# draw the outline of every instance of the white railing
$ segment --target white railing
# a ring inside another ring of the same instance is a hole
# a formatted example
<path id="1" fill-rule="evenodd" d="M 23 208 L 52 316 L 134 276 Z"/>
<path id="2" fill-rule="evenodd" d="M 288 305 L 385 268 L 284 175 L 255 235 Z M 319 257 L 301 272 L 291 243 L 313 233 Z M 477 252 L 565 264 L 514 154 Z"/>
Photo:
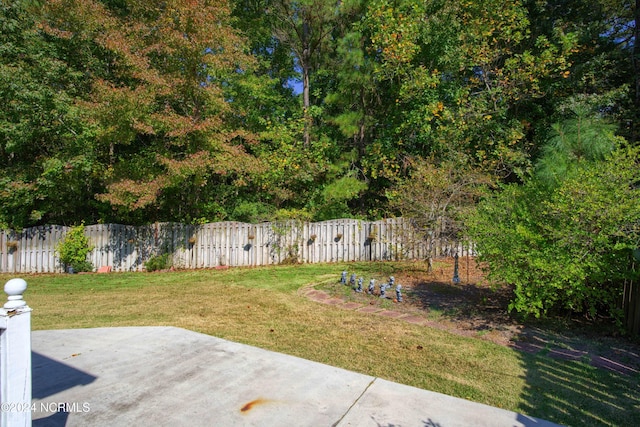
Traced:
<path id="1" fill-rule="evenodd" d="M 31 426 L 31 408 L 32 388 L 31 365 L 31 309 L 27 305 L 22 296 L 27 287 L 26 281 L 16 278 L 8 281 L 3 288 L 8 296 L 8 300 L 0 310 L 0 426 Z"/>

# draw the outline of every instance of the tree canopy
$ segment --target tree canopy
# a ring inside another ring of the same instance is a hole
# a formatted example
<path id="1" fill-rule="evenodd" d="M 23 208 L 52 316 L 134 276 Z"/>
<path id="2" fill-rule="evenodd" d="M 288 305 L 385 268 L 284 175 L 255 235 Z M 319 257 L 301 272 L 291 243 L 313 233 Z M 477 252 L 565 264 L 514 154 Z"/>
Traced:
<path id="1" fill-rule="evenodd" d="M 0 226 L 17 228 L 47 223 L 184 221 L 189 223 L 222 220 L 257 221 L 292 217 L 322 220 L 337 217 L 376 218 L 403 213 L 393 195 L 413 193 L 402 186 L 431 170 L 438 177 L 455 164 L 461 176 L 477 176 L 494 183 L 524 182 L 542 163 L 550 148 L 545 142 L 565 131 L 552 125 L 563 122 L 576 99 L 590 107 L 591 116 L 606 121 L 607 129 L 636 144 L 640 96 L 636 39 L 638 10 L 635 3 L 603 0 L 576 1 L 384 0 L 305 1 L 275 0 L 208 0 L 152 2 L 136 0 L 0 0 L 0 92 L 4 101 L 0 109 Z"/>

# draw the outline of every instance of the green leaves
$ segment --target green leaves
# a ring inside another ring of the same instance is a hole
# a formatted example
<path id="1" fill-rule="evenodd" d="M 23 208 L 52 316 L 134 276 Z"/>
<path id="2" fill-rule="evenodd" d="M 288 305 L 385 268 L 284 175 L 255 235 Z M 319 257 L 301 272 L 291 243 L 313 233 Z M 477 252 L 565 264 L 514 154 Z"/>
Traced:
<path id="1" fill-rule="evenodd" d="M 481 259 L 489 264 L 490 278 L 496 283 L 506 283 L 514 286 L 514 299 L 510 307 L 521 313 L 540 317 L 552 310 L 567 310 L 591 315 L 604 314 L 620 321 L 618 305 L 625 279 L 634 279 L 631 263 L 632 251 L 640 245 L 640 191 L 636 185 L 640 181 L 639 150 L 630 148 L 620 148 L 601 161 L 575 163 L 563 179 L 554 186 L 547 186 L 533 180 L 522 186 L 510 185 L 498 194 L 483 201 L 468 222 L 471 239 L 476 243 Z"/>
<path id="2" fill-rule="evenodd" d="M 577 109 L 576 113 L 569 119 L 553 125 L 550 138 L 543 148 L 541 156 L 536 165 L 535 173 L 537 178 L 548 185 L 556 185 L 566 178 L 573 167 L 578 166 L 585 162 L 594 162 L 602 160 L 613 151 L 616 146 L 620 144 L 620 138 L 614 135 L 615 126 L 581 109 Z"/>
<path id="3" fill-rule="evenodd" d="M 87 256 L 93 249 L 89 244 L 89 239 L 84 233 L 84 223 L 70 228 L 67 232 L 62 240 L 58 244 L 56 248 L 60 261 L 65 267 L 72 267 L 75 272 L 84 272 L 93 270 L 93 265 L 87 260 Z"/>
<path id="4" fill-rule="evenodd" d="M 357 198 L 361 193 L 367 189 L 367 184 L 356 178 L 354 173 L 348 173 L 347 175 L 340 177 L 329 183 L 321 190 L 318 205 L 314 207 L 314 219 L 319 221 L 340 218 L 352 217 L 348 204 L 347 203 Z"/>
<path id="5" fill-rule="evenodd" d="M 86 74 L 76 70 L 63 60 L 56 44 L 51 42 L 37 23 L 41 16 L 41 8 L 22 2 L 1 2 L 0 7 L 0 24 L 3 28 L 0 37 L 1 54 L 0 59 L 0 97 L 5 100 L 0 109 L 0 225 L 19 228 L 45 221 L 62 223 L 90 216 L 91 207 L 87 203 L 95 192 L 95 158 L 88 142 L 92 136 L 91 130 L 83 122 L 73 101 L 86 85 Z"/>
<path id="6" fill-rule="evenodd" d="M 366 18 L 371 36 L 372 50 L 376 51 L 380 58 L 378 71 L 390 77 L 403 73 L 404 66 L 412 61 L 421 48 L 418 42 L 420 37 L 422 20 L 425 16 L 425 1 L 409 0 L 398 2 L 386 0 L 376 0 L 370 2 Z"/>

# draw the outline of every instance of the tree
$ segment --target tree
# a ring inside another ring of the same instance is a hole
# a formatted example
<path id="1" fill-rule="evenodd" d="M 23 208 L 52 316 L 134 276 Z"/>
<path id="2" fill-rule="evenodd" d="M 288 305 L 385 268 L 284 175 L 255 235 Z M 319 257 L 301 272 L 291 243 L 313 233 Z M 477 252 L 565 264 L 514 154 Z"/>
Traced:
<path id="1" fill-rule="evenodd" d="M 567 67 L 561 78 L 551 82 L 548 95 L 540 104 L 545 112 L 540 121 L 544 128 L 560 118 L 555 114 L 562 109 L 561 105 L 566 97 L 582 95 L 599 97 L 608 96 L 612 100 L 602 111 L 619 126 L 618 132 L 633 144 L 637 139 L 638 105 L 639 99 L 638 46 L 637 40 L 639 14 L 637 1 L 587 0 L 562 0 L 562 1 L 528 2 L 532 34 L 544 36 L 551 39 L 554 34 L 561 34 L 572 40 L 572 46 L 566 56 Z"/>
<path id="2" fill-rule="evenodd" d="M 98 178 L 100 170 L 91 141 L 93 136 L 91 129 L 84 124 L 75 101 L 87 88 L 89 83 L 84 69 L 64 60 L 66 55 L 39 28 L 41 10 L 31 2 L 21 1 L 9 2 L 3 0 L 0 4 L 0 43 L 2 53 L 0 57 L 0 95 L 4 101 L 0 109 L 0 226 L 14 228 L 25 227 L 35 223 L 74 223 L 84 218 L 96 220 L 98 208 L 92 196 L 102 189 Z M 79 47 L 79 56 L 87 57 L 86 51 Z M 88 59 L 83 66 L 89 67 L 94 63 Z"/>
<path id="3" fill-rule="evenodd" d="M 274 36 L 283 44 L 289 47 L 294 55 L 301 70 L 303 90 L 303 108 L 305 119 L 304 143 L 307 147 L 310 142 L 311 112 L 311 96 L 310 79 L 311 71 L 317 63 L 319 55 L 331 37 L 338 13 L 339 3 L 334 0 L 277 0 L 272 3 L 268 12 L 274 16 Z"/>
<path id="4" fill-rule="evenodd" d="M 598 117 L 594 113 L 587 110 L 584 105 L 574 104 L 573 110 L 564 122 L 552 124 L 552 129 L 548 140 L 541 150 L 541 154 L 535 165 L 534 173 L 536 179 L 547 185 L 552 186 L 560 184 L 570 172 L 572 168 L 585 162 L 602 161 L 612 152 L 616 145 L 617 139 L 615 135 L 616 127 Z"/>
<path id="5" fill-rule="evenodd" d="M 473 208 L 481 196 L 485 193 L 489 180 L 487 176 L 464 167 L 461 163 L 448 162 L 437 164 L 431 160 L 421 159 L 415 159 L 412 163 L 412 173 L 389 191 L 390 206 L 401 213 L 403 217 L 410 218 L 420 240 L 426 241 L 429 252 L 427 258 L 431 268 L 431 261 L 435 254 L 435 242 L 440 239 L 454 239 L 462 237 L 461 233 L 464 228 L 463 219 L 467 211 Z"/>
<path id="6" fill-rule="evenodd" d="M 493 181 L 524 182 L 531 173 L 542 175 L 544 161 L 561 168 L 561 156 L 550 157 L 543 148 L 554 131 L 558 149 L 571 157 L 576 154 L 561 139 L 585 124 L 594 129 L 589 116 L 568 116 L 576 101 L 598 107 L 598 113 L 618 126 L 617 132 L 635 142 L 640 88 L 637 70 L 637 3 L 607 0 L 505 1 L 383 0 L 231 0 L 220 2 L 209 0 L 153 2 L 138 0 L 54 0 L 43 2 L 0 0 L 0 93 L 5 101 L 0 110 L 0 225 L 21 227 L 49 222 L 110 221 L 133 223 L 173 220 L 193 222 L 287 214 L 324 219 L 332 215 L 380 217 L 396 211 L 388 203 L 395 190 L 416 170 L 414 159 L 427 159 L 436 168 L 459 163 L 464 170 L 491 175 Z M 291 90 L 291 82 L 299 75 L 304 88 L 300 97 Z M 610 124 L 596 131 L 611 132 Z"/>
<path id="7" fill-rule="evenodd" d="M 234 18 L 234 26 L 240 30 L 248 42 L 249 50 L 257 59 L 258 63 L 254 70 L 255 74 L 268 76 L 276 81 L 275 89 L 284 94 L 293 97 L 289 82 L 300 74 L 295 71 L 294 59 L 289 46 L 278 39 L 274 33 L 278 23 L 284 18 L 275 13 L 278 7 L 279 0 L 232 0 L 232 13 Z M 298 104 L 290 98 L 291 107 L 298 108 Z"/>
<path id="8" fill-rule="evenodd" d="M 46 27 L 47 33 L 72 49 L 76 40 L 86 40 L 97 52 L 110 73 L 93 79 L 91 98 L 80 104 L 95 133 L 99 155 L 106 164 L 105 177 L 108 189 L 97 197 L 120 211 L 120 215 L 141 210 L 147 219 L 181 220 L 192 221 L 209 214 L 202 207 L 211 199 L 222 201 L 225 195 L 224 187 L 241 187 L 251 173 L 259 169 L 259 165 L 246 149 L 252 138 L 250 133 L 228 128 L 226 117 L 242 113 L 236 110 L 227 90 L 239 75 L 248 72 L 254 61 L 244 53 L 244 42 L 230 26 L 230 11 L 226 3 L 202 0 L 191 2 L 170 1 L 159 4 L 132 0 L 125 3 L 123 8 L 91 1 L 48 1 Z"/>
<path id="9" fill-rule="evenodd" d="M 538 110 L 530 105 L 545 96 L 549 80 L 560 78 L 567 66 L 566 55 L 573 45 L 572 38 L 558 33 L 553 38 L 531 34 L 526 5 L 520 2 L 466 2 L 462 4 L 453 2 L 405 0 L 400 1 L 372 0 L 361 5 L 361 20 L 355 20 L 336 42 L 336 61 L 332 70 L 334 84 L 328 87 L 324 107 L 329 123 L 341 131 L 334 138 L 348 138 L 353 142 L 340 145 L 358 152 L 357 167 L 369 186 L 364 204 L 379 206 L 378 215 L 386 211 L 385 191 L 404 179 L 411 170 L 411 158 L 427 158 L 438 164 L 461 162 L 470 171 L 480 170 L 496 178 L 513 180 L 526 174 L 532 163 L 531 155 L 535 153 L 530 134 Z"/>
<path id="10" fill-rule="evenodd" d="M 638 187 L 640 175 L 638 150 L 623 146 L 605 156 L 605 160 L 575 157 L 562 178 L 551 185 L 534 177 L 521 186 L 514 184 L 505 186 L 502 191 L 482 201 L 477 210 L 468 220 L 470 238 L 476 243 L 480 261 L 488 263 L 489 277 L 495 284 L 506 284 L 514 286 L 514 296 L 510 308 L 526 315 L 542 317 L 553 311 L 564 310 L 593 317 L 598 314 L 607 315 L 619 322 L 622 314 L 618 305 L 622 292 L 624 280 L 633 278 L 634 272 L 630 269 L 632 252 L 640 243 L 640 209 Z M 618 141 L 614 139 L 609 141 L 614 147 Z"/>

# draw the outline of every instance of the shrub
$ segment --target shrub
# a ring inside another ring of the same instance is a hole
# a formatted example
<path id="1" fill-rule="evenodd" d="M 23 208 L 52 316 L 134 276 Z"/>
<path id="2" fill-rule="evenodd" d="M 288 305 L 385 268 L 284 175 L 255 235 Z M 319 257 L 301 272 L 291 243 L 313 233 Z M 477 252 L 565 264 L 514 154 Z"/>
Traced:
<path id="1" fill-rule="evenodd" d="M 571 170 L 562 181 L 553 187 L 532 179 L 523 186 L 509 185 L 500 193 L 483 201 L 468 222 L 470 238 L 476 243 L 480 260 L 489 263 L 489 278 L 495 283 L 506 283 L 514 286 L 514 296 L 510 308 L 522 313 L 542 317 L 551 309 L 562 309 L 591 315 L 606 314 L 620 322 L 622 313 L 619 308 L 625 279 L 634 279 L 635 273 L 632 269 L 632 256 L 640 241 L 640 169 L 637 164 L 639 158 L 637 149 L 619 149 L 604 161 L 584 163 Z"/>
<path id="2" fill-rule="evenodd" d="M 66 268 L 71 267 L 76 272 L 84 272 L 93 271 L 93 264 L 86 259 L 88 255 L 94 248 L 89 246 L 89 239 L 84 233 L 85 229 L 84 224 L 73 227 L 68 231 L 63 239 L 57 244 L 56 249 L 61 262 Z"/>
<path id="3" fill-rule="evenodd" d="M 282 265 L 292 265 L 297 264 L 301 261 L 299 261 L 298 246 L 296 245 L 291 245 L 287 247 L 287 254 L 285 258 L 279 263 Z"/>
<path id="4" fill-rule="evenodd" d="M 167 269 L 171 267 L 171 259 L 169 253 L 164 253 L 166 254 L 152 256 L 149 260 L 144 263 L 146 271 L 150 272 Z"/>

